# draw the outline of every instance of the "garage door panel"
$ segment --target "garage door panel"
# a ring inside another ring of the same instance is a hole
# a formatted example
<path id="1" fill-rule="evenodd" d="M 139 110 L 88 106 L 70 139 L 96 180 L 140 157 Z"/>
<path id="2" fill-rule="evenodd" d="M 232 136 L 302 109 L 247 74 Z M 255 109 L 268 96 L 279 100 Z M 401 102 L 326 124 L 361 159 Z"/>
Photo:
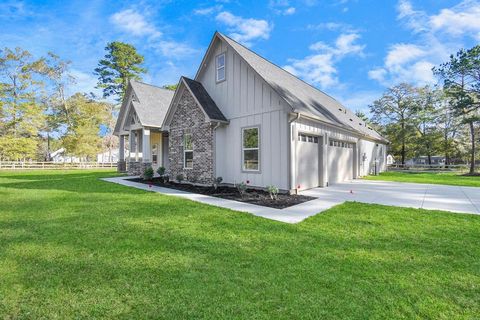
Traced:
<path id="1" fill-rule="evenodd" d="M 329 184 L 332 184 L 348 180 L 353 179 L 353 168 L 354 144 L 347 142 L 340 141 L 334 140 L 330 140 L 328 151 L 328 164 L 327 168 L 328 172 L 328 178 Z"/>
<path id="2" fill-rule="evenodd" d="M 320 150 L 319 137 L 303 134 L 299 134 L 297 144 L 297 187 L 300 186 L 300 189 L 306 189 L 316 187 L 320 185 L 319 172 L 319 160 L 320 158 L 319 154 Z"/>

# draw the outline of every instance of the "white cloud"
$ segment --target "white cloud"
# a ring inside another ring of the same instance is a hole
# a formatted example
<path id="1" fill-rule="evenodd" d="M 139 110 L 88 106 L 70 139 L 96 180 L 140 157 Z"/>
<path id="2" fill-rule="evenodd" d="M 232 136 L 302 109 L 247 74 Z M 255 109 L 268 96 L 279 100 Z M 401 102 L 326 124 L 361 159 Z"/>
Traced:
<path id="1" fill-rule="evenodd" d="M 198 53 L 198 50 L 193 48 L 186 44 L 174 41 L 166 41 L 162 40 L 162 41 L 155 42 L 152 46 L 165 56 L 171 59 L 177 59 L 181 58 Z"/>
<path id="2" fill-rule="evenodd" d="M 99 89 L 95 88 L 97 84 L 98 80 L 94 75 L 90 73 L 86 73 L 77 69 L 72 69 L 70 73 L 74 78 L 74 85 L 70 86 L 68 94 L 71 95 L 77 92 L 87 93 L 88 94 L 92 92 L 96 95 L 101 97 L 103 92 Z"/>
<path id="3" fill-rule="evenodd" d="M 450 9 L 442 9 L 439 14 L 431 16 L 429 21 L 432 29 L 439 32 L 445 32 L 453 36 L 461 36 L 466 33 L 472 35 L 476 40 L 480 40 L 480 4 L 476 1 L 463 1 L 461 4 Z"/>
<path id="4" fill-rule="evenodd" d="M 222 9 L 222 5 L 221 5 L 210 6 L 212 7 L 199 8 L 194 10 L 194 14 L 199 15 L 210 15 Z"/>
<path id="5" fill-rule="evenodd" d="M 476 0 L 465 0 L 453 7 L 441 9 L 438 13 L 430 15 L 423 11 L 415 9 L 409 0 L 400 0 L 397 5 L 398 19 L 416 36 L 411 43 L 400 43 L 394 44 L 388 49 L 383 66 L 374 68 L 368 72 L 369 77 L 386 86 L 405 81 L 418 85 L 435 84 L 436 80 L 431 69 L 448 59 L 449 55 L 454 53 L 463 47 L 467 39 L 480 39 L 480 2 Z"/>
<path id="6" fill-rule="evenodd" d="M 285 15 L 292 15 L 296 12 L 296 8 L 290 5 L 290 1 L 288 0 L 270 0 L 269 5 L 269 6 L 276 14 Z"/>
<path id="7" fill-rule="evenodd" d="M 335 66 L 335 64 L 349 55 L 358 56 L 363 56 L 364 45 L 357 44 L 356 41 L 361 37 L 354 32 L 349 34 L 341 34 L 335 41 L 333 46 L 320 42 L 310 45 L 309 49 L 317 53 L 308 56 L 302 59 L 289 59 L 290 64 L 285 66 L 284 69 L 299 77 L 303 78 L 308 82 L 318 85 L 323 89 L 338 85 L 339 81 L 337 76 L 338 72 Z"/>
<path id="8" fill-rule="evenodd" d="M 113 14 L 110 18 L 110 22 L 114 24 L 118 28 L 127 32 L 135 36 L 143 36 L 147 35 L 156 37 L 162 34 L 151 23 L 147 22 L 144 16 L 138 12 L 131 9 L 127 9 Z"/>
<path id="9" fill-rule="evenodd" d="M 355 33 L 359 32 L 359 30 L 352 27 L 351 25 L 343 23 L 335 22 L 326 22 L 322 23 L 316 24 L 311 24 L 307 25 L 307 30 L 322 30 L 335 31 L 339 31 L 345 33 Z"/>
<path id="10" fill-rule="evenodd" d="M 385 62 L 385 66 L 388 68 L 394 68 L 401 65 L 421 57 L 423 57 L 428 53 L 418 46 L 413 44 L 407 44 L 399 43 L 401 44 L 396 44 L 391 47 L 386 57 Z"/>
<path id="11" fill-rule="evenodd" d="M 231 13 L 227 11 L 224 11 L 219 13 L 216 17 L 217 21 L 226 25 L 229 29 L 229 35 L 235 40 L 242 43 L 247 46 L 250 46 L 254 40 L 263 39 L 268 39 L 273 28 L 271 24 L 265 20 L 260 20 L 249 18 L 245 18 L 238 16 L 236 16 Z"/>

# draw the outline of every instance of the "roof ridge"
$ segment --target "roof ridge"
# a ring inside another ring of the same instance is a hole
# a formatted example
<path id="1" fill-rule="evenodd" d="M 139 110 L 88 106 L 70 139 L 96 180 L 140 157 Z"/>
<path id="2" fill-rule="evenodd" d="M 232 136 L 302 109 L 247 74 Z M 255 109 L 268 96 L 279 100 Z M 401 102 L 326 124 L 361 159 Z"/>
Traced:
<path id="1" fill-rule="evenodd" d="M 275 63 L 269 60 L 252 50 L 228 36 L 220 32 L 218 32 L 220 35 L 229 39 L 244 48 L 270 64 L 276 67 L 290 76 L 300 81 L 314 89 L 329 97 L 337 102 L 343 106 L 343 104 L 329 94 L 319 89 L 311 84 L 300 78 L 296 76 L 290 72 L 281 67 Z"/>
<path id="2" fill-rule="evenodd" d="M 159 89 L 170 91 L 172 91 L 172 90 L 164 88 L 164 87 L 159 86 L 147 83 L 142 81 L 131 79 L 129 80 L 132 82 L 133 82 L 149 86 Z"/>

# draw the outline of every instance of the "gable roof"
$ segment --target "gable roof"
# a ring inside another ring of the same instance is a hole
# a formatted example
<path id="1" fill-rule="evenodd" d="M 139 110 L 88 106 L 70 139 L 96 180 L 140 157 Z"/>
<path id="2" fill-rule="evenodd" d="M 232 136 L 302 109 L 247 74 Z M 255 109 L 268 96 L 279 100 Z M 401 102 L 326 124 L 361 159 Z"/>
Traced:
<path id="1" fill-rule="evenodd" d="M 387 141 L 367 124 L 335 99 L 323 92 L 291 74 L 282 68 L 274 64 L 245 47 L 222 33 L 216 32 L 211 43 L 218 37 L 225 42 L 259 74 L 292 108 L 292 111 L 314 116 L 320 120 L 348 130 L 352 130 L 377 140 Z M 199 76 L 200 68 L 197 73 L 197 77 Z"/>
<path id="2" fill-rule="evenodd" d="M 228 123 L 228 121 L 201 83 L 183 76 L 182 76 L 179 81 L 176 91 L 168 110 L 166 115 L 162 126 L 169 126 L 174 114 L 178 104 L 179 100 L 185 89 L 189 91 L 192 95 L 197 104 L 205 115 L 208 121 Z"/>
<path id="3" fill-rule="evenodd" d="M 182 77 L 186 85 L 194 96 L 210 120 L 216 121 L 229 122 L 226 118 L 200 82 L 190 79 L 186 77 Z"/>
<path id="4" fill-rule="evenodd" d="M 169 106 L 174 95 L 174 91 L 162 88 L 134 80 L 130 80 L 119 115 L 114 132 L 114 134 L 118 134 L 122 129 L 121 127 L 124 122 L 124 117 L 128 116 L 129 105 L 132 105 L 137 115 L 142 126 L 151 127 L 161 127 Z M 136 99 L 132 100 L 132 92 Z"/>

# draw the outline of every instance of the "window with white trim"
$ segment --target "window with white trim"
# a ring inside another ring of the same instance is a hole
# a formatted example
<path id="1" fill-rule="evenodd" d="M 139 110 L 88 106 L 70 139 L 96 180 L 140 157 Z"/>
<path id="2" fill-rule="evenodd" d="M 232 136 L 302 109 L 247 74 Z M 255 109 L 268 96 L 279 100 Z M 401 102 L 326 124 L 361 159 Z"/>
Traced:
<path id="1" fill-rule="evenodd" d="M 216 81 L 219 82 L 225 80 L 226 71 L 225 66 L 225 53 L 219 54 L 221 55 L 216 56 Z"/>
<path id="2" fill-rule="evenodd" d="M 184 160 L 184 167 L 185 169 L 189 169 L 193 168 L 193 146 L 192 137 L 191 133 L 186 132 L 188 133 L 184 133 L 183 140 Z"/>
<path id="3" fill-rule="evenodd" d="M 251 127 L 247 128 L 243 128 L 242 131 L 242 166 L 244 171 L 260 171 L 260 154 L 259 150 L 260 142 L 260 131 L 259 127 Z"/>

